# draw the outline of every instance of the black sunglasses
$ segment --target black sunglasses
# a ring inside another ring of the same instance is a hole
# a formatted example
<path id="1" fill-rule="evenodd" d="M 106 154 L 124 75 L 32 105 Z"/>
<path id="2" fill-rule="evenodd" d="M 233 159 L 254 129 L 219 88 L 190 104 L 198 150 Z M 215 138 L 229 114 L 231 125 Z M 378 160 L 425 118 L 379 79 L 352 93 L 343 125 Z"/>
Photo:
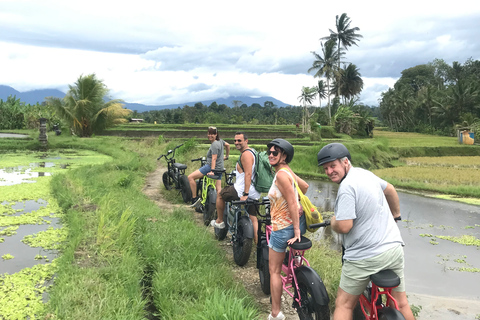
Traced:
<path id="1" fill-rule="evenodd" d="M 275 157 L 279 154 L 279 151 L 274 150 L 276 151 L 267 150 L 267 154 L 269 155 L 273 154 L 274 158 Z"/>
<path id="2" fill-rule="evenodd" d="M 244 140 L 239 139 L 235 139 L 234 142 L 241 142 Z"/>

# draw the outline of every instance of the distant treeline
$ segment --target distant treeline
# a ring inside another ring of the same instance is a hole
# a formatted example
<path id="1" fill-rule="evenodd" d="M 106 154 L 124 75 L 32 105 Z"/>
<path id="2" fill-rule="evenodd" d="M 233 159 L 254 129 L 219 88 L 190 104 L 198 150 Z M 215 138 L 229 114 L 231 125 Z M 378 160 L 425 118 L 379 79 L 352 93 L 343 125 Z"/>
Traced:
<path id="1" fill-rule="evenodd" d="M 302 122 L 302 117 L 303 107 L 299 106 L 276 107 L 272 102 L 266 101 L 262 107 L 260 104 L 255 103 L 250 106 L 243 104 L 239 106 L 231 108 L 224 104 L 219 105 L 215 102 L 207 106 L 199 102 L 192 106 L 185 106 L 182 108 L 173 109 L 153 110 L 140 113 L 134 111 L 131 118 L 142 118 L 145 122 L 150 123 L 182 124 L 183 123 L 208 123 L 239 124 L 243 123 L 254 124 L 267 124 L 272 125 L 297 124 Z M 310 113 L 315 112 L 310 121 L 326 125 L 328 122 L 326 108 L 312 107 L 308 108 Z M 375 117 L 379 115 L 379 110 L 377 107 L 357 106 L 369 114 L 367 115 Z"/>
<path id="2" fill-rule="evenodd" d="M 420 65 L 404 70 L 400 79 L 395 83 L 394 87 L 383 93 L 380 103 L 380 110 L 384 123 L 395 131 L 431 133 L 450 135 L 458 128 L 468 128 L 472 130 L 478 129 L 480 124 L 480 61 L 469 58 L 463 65 L 456 61 L 450 66 L 443 60 L 437 59 L 427 64 Z"/>

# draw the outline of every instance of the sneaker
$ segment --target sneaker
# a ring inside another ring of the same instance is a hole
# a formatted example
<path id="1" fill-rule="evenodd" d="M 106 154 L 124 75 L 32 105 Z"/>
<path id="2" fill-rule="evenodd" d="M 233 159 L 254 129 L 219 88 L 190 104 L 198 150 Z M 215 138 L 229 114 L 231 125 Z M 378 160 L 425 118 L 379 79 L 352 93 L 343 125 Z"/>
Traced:
<path id="1" fill-rule="evenodd" d="M 216 228 L 221 229 L 225 228 L 225 223 L 223 221 L 220 223 L 216 223 L 216 220 L 212 220 L 210 224 L 212 226 Z"/>
<path id="2" fill-rule="evenodd" d="M 201 200 L 201 198 L 199 197 L 195 197 L 193 198 L 192 199 L 192 205 L 191 203 L 190 207 L 195 207 Z"/>
<path id="3" fill-rule="evenodd" d="M 273 317 L 271 313 L 269 315 L 268 320 L 281 320 L 285 319 L 285 317 L 281 311 L 280 311 L 276 317 Z"/>

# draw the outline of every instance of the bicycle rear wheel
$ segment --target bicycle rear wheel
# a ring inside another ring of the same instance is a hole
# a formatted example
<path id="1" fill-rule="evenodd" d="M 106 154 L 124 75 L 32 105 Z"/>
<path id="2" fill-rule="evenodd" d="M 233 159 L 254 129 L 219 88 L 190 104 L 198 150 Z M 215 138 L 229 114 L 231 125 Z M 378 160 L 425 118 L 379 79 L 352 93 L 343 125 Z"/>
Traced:
<path id="1" fill-rule="evenodd" d="M 235 239 L 233 243 L 233 250 L 234 260 L 237 265 L 241 266 L 245 265 L 248 261 L 251 252 L 252 246 L 252 241 L 253 239 L 245 237 L 243 227 L 240 223 L 237 226 L 237 231 L 235 235 Z"/>
<path id="2" fill-rule="evenodd" d="M 303 278 L 298 281 L 299 292 L 301 297 L 301 306 L 296 307 L 296 310 L 300 320 L 330 320 L 330 311 L 328 305 L 322 305 L 315 308 L 314 303 L 314 298 L 312 295 L 313 291 L 310 284 L 307 280 Z"/>
<path id="3" fill-rule="evenodd" d="M 192 192 L 188 179 L 188 177 L 184 175 L 180 175 L 179 180 L 179 182 L 181 190 L 182 197 L 184 202 L 187 203 L 191 201 L 192 197 Z"/>
<path id="4" fill-rule="evenodd" d="M 162 180 L 166 190 L 171 190 L 172 188 L 173 183 L 170 182 L 168 171 L 167 171 L 163 173 Z"/>
<path id="5" fill-rule="evenodd" d="M 385 307 L 383 308 L 378 310 L 378 319 L 381 320 L 405 320 L 404 316 L 403 316 L 399 310 L 389 307 Z"/>

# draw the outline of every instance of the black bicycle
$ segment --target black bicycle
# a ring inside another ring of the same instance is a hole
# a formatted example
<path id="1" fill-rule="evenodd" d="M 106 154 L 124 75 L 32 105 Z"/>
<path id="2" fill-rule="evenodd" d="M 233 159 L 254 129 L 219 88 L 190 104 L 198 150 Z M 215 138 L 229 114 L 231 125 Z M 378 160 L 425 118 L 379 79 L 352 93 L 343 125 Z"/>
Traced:
<path id="1" fill-rule="evenodd" d="M 163 173 L 162 179 L 164 185 L 167 190 L 171 190 L 173 186 L 174 187 L 181 192 L 183 200 L 186 203 L 190 202 L 192 197 L 192 193 L 187 176 L 185 174 L 185 170 L 187 169 L 187 165 L 175 162 L 175 151 L 184 144 L 180 144 L 173 149 L 168 151 L 167 154 L 164 154 L 157 158 L 159 161 L 163 156 L 167 162 L 167 171 Z"/>

